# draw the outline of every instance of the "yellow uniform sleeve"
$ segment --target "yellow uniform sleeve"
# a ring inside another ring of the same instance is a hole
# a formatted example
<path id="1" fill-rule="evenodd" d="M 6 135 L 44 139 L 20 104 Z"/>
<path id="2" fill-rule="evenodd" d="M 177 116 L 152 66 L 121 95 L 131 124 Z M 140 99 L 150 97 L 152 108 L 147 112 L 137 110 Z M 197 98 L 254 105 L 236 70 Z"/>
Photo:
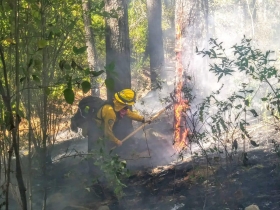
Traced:
<path id="1" fill-rule="evenodd" d="M 144 117 L 140 115 L 135 112 L 128 109 L 127 113 L 127 117 L 128 117 L 133 120 L 138 121 L 140 122 L 144 120 Z"/>
<path id="2" fill-rule="evenodd" d="M 104 132 L 105 137 L 109 138 L 112 141 L 116 143 L 120 140 L 114 136 L 116 135 L 113 134 L 113 127 L 116 120 L 116 115 L 112 107 L 113 106 L 108 105 L 104 105 L 102 109 L 101 109 L 97 115 L 97 116 L 103 120 Z"/>

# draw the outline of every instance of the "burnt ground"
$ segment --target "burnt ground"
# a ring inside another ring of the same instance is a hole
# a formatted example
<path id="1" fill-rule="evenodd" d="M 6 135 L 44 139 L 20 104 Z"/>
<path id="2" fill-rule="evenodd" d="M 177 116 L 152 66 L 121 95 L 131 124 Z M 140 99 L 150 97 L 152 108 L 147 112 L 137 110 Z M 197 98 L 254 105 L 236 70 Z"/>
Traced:
<path id="1" fill-rule="evenodd" d="M 244 166 L 242 160 L 241 151 L 237 151 L 230 160 L 225 159 L 223 154 L 214 154 L 208 157 L 209 161 L 208 165 L 205 156 L 188 157 L 183 161 L 176 161 L 169 165 L 154 167 L 154 165 L 148 164 L 149 158 L 143 157 L 142 162 L 146 162 L 146 168 L 133 168 L 131 172 L 131 176 L 122 180 L 127 186 L 124 190 L 125 196 L 118 200 L 114 195 L 113 190 L 104 185 L 102 186 L 104 194 L 103 199 L 100 195 L 100 187 L 91 185 L 93 177 L 88 175 L 87 162 L 78 157 L 66 158 L 54 163 L 48 167 L 48 182 L 47 187 L 48 191 L 47 210 L 96 210 L 101 206 L 106 206 L 113 210 L 198 210 L 202 209 L 213 210 L 232 210 L 243 209 L 247 206 L 253 204 L 258 205 L 261 210 L 280 210 L 280 159 L 275 152 L 271 139 L 274 139 L 280 143 L 277 131 L 268 131 L 265 126 L 262 127 L 258 126 L 251 135 L 260 146 L 254 148 L 251 144 L 246 144 L 246 150 L 248 153 L 248 165 Z M 33 209 L 42 209 L 42 202 L 43 196 L 41 176 L 38 169 L 34 168 L 33 175 Z M 86 143 L 86 139 L 76 139 L 63 142 L 56 150 L 64 150 L 70 144 L 77 143 L 76 150 L 83 150 Z M 159 129 L 153 128 L 162 134 L 155 137 L 159 138 L 164 137 L 169 138 L 170 131 L 165 128 Z M 162 160 L 167 155 L 165 150 L 160 154 L 153 153 L 160 159 L 162 154 Z M 156 145 L 156 140 L 153 147 L 150 145 L 151 152 Z M 161 127 L 163 122 L 157 122 Z M 141 150 L 138 144 L 136 149 Z M 240 148 L 243 144 L 239 142 Z"/>
<path id="2" fill-rule="evenodd" d="M 252 135 L 254 139 L 259 145 L 257 148 L 247 143 L 246 148 L 248 155 L 248 162 L 245 167 L 243 163 L 241 150 L 236 152 L 231 159 L 224 159 L 223 154 L 217 155 L 209 155 L 208 164 L 204 156 L 189 157 L 184 161 L 180 161 L 165 166 L 155 167 L 150 167 L 140 170 L 133 170 L 131 176 L 122 181 L 128 186 L 124 189 L 125 196 L 118 201 L 111 190 L 103 186 L 103 191 L 106 198 L 101 198 L 99 193 L 101 189 L 94 187 L 90 184 L 91 178 L 87 176 L 86 163 L 71 159 L 71 168 L 63 162 L 54 165 L 52 170 L 55 174 L 52 179 L 53 183 L 52 191 L 49 201 L 49 209 L 62 209 L 66 210 L 83 209 L 98 209 L 98 207 L 106 205 L 112 210 L 175 210 L 179 209 L 194 210 L 204 209 L 211 210 L 232 210 L 243 209 L 247 206 L 254 204 L 258 205 L 261 210 L 276 210 L 280 209 L 280 159 L 274 151 L 272 138 L 280 143 L 277 139 L 279 133 L 272 131 L 267 131 L 265 127 L 257 127 Z M 239 141 L 240 148 L 243 144 Z M 144 161 L 150 161 L 145 158 Z M 56 191 L 53 187 L 56 186 Z"/>
<path id="3" fill-rule="evenodd" d="M 147 170 L 135 171 L 133 175 L 123 181 L 127 186 L 124 191 L 126 196 L 119 200 L 115 198 L 112 191 L 105 187 L 104 189 L 105 199 L 100 198 L 98 189 L 87 186 L 83 171 L 85 167 L 80 164 L 75 167 L 79 167 L 80 174 L 71 174 L 67 168 L 61 177 L 57 177 L 54 185 L 58 190 L 51 196 L 50 200 L 49 209 L 73 209 L 98 209 L 99 206 L 106 205 L 112 210 L 170 210 L 183 209 L 190 210 L 205 209 L 209 210 L 226 209 L 232 210 L 243 209 L 247 206 L 253 204 L 257 205 L 263 210 L 275 210 L 280 209 L 280 168 L 279 164 L 280 160 L 275 154 L 262 151 L 263 150 L 256 150 L 248 153 L 249 161 L 246 168 L 238 158 L 238 154 L 234 157 L 232 162 L 226 163 L 222 160 L 213 160 L 212 164 L 207 166 L 205 158 L 199 157 L 194 160 L 173 166 L 166 166 L 154 168 L 153 170 Z M 63 172 L 63 167 L 58 164 L 53 170 L 59 172 Z"/>
<path id="4" fill-rule="evenodd" d="M 218 209 L 242 209 L 251 204 L 256 204 L 262 209 L 280 209 L 280 170 L 276 166 L 275 155 L 268 155 L 260 151 L 250 152 L 250 156 L 255 156 L 259 158 L 251 161 L 247 167 L 237 164 L 232 163 L 228 166 L 219 164 L 212 165 L 212 170 L 208 165 L 208 171 L 203 159 L 197 160 L 196 163 L 189 162 L 168 169 L 160 168 L 158 173 L 154 173 L 143 172 L 133 176 L 127 182 L 129 187 L 125 190 L 127 195 L 123 200 L 124 207 L 110 209 L 148 209 L 162 209 L 170 210 L 176 206 L 183 206 L 179 209 L 207 209 L 211 210 Z"/>

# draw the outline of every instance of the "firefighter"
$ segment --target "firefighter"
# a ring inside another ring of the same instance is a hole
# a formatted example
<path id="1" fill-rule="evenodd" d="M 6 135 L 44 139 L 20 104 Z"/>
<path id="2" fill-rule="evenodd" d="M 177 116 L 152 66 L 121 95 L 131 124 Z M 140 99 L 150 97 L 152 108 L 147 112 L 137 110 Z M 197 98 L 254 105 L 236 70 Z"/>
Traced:
<path id="1" fill-rule="evenodd" d="M 123 89 L 123 90 L 114 94 L 113 102 L 109 103 L 105 103 L 98 111 L 95 118 L 89 122 L 87 131 L 88 137 L 88 151 L 90 154 L 91 150 L 100 150 L 101 146 L 98 140 L 100 139 L 104 146 L 103 149 L 108 155 L 112 147 L 122 145 L 122 141 L 115 136 L 113 132 L 113 128 L 116 122 L 120 120 L 125 116 L 129 117 L 130 119 L 145 123 L 146 122 L 150 123 L 152 121 L 148 120 L 146 121 L 144 117 L 130 110 L 128 106 L 135 104 L 136 93 L 130 89 Z M 99 167 L 96 167 L 92 159 L 88 159 L 89 174 L 93 175 L 97 178 L 98 184 L 94 185 L 94 191 L 104 197 L 103 191 L 101 185 L 106 181 L 104 174 Z M 102 156 L 97 159 L 101 160 Z"/>
<path id="2" fill-rule="evenodd" d="M 146 122 L 150 123 L 150 120 L 146 121 L 144 117 L 130 110 L 128 107 L 135 104 L 136 94 L 133 90 L 129 89 L 123 89 L 122 91 L 115 93 L 112 103 L 108 103 L 104 105 L 99 109 L 95 118 L 91 124 L 88 127 L 89 151 L 97 146 L 97 141 L 99 138 L 103 138 L 105 142 L 105 148 L 109 151 L 112 147 L 116 145 L 118 146 L 122 145 L 122 141 L 115 136 L 113 132 L 113 128 L 116 122 L 120 120 L 126 116 L 131 119 L 137 121 L 144 123 Z"/>

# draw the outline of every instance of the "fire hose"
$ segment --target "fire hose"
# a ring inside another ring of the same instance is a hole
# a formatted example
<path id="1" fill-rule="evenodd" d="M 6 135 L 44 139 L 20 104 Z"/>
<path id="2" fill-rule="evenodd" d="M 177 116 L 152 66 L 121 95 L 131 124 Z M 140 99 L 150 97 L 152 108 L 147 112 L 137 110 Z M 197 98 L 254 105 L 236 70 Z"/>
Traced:
<path id="1" fill-rule="evenodd" d="M 158 112 L 150 118 L 150 122 L 146 122 L 144 123 L 139 127 L 132 132 L 123 139 L 121 140 L 122 142 L 123 143 L 128 140 L 128 139 L 134 135 L 140 130 L 148 124 L 153 121 L 157 118 L 163 113 L 167 110 L 170 109 L 173 104 L 174 103 L 171 103 L 164 108 Z M 115 145 L 112 149 L 111 147 L 111 151 L 115 149 L 116 148 L 118 147 L 116 146 Z"/>

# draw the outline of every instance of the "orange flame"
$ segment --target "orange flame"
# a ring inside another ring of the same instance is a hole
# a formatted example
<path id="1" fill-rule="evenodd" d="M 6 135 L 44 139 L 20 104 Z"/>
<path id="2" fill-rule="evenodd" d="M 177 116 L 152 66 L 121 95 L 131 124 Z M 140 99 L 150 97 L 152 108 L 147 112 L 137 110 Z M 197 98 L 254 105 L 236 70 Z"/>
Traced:
<path id="1" fill-rule="evenodd" d="M 188 106 L 187 101 L 182 99 L 182 94 L 183 80 L 182 82 L 183 74 L 182 53 L 182 43 L 181 28 L 179 24 L 176 27 L 176 44 L 175 48 L 176 56 L 176 78 L 177 76 L 175 95 L 176 100 L 177 100 L 175 105 L 174 106 L 174 113 L 175 117 L 174 128 L 174 146 L 177 151 L 179 151 L 184 148 L 187 144 L 187 137 L 188 131 L 186 127 L 181 123 L 183 123 L 182 114 Z"/>

